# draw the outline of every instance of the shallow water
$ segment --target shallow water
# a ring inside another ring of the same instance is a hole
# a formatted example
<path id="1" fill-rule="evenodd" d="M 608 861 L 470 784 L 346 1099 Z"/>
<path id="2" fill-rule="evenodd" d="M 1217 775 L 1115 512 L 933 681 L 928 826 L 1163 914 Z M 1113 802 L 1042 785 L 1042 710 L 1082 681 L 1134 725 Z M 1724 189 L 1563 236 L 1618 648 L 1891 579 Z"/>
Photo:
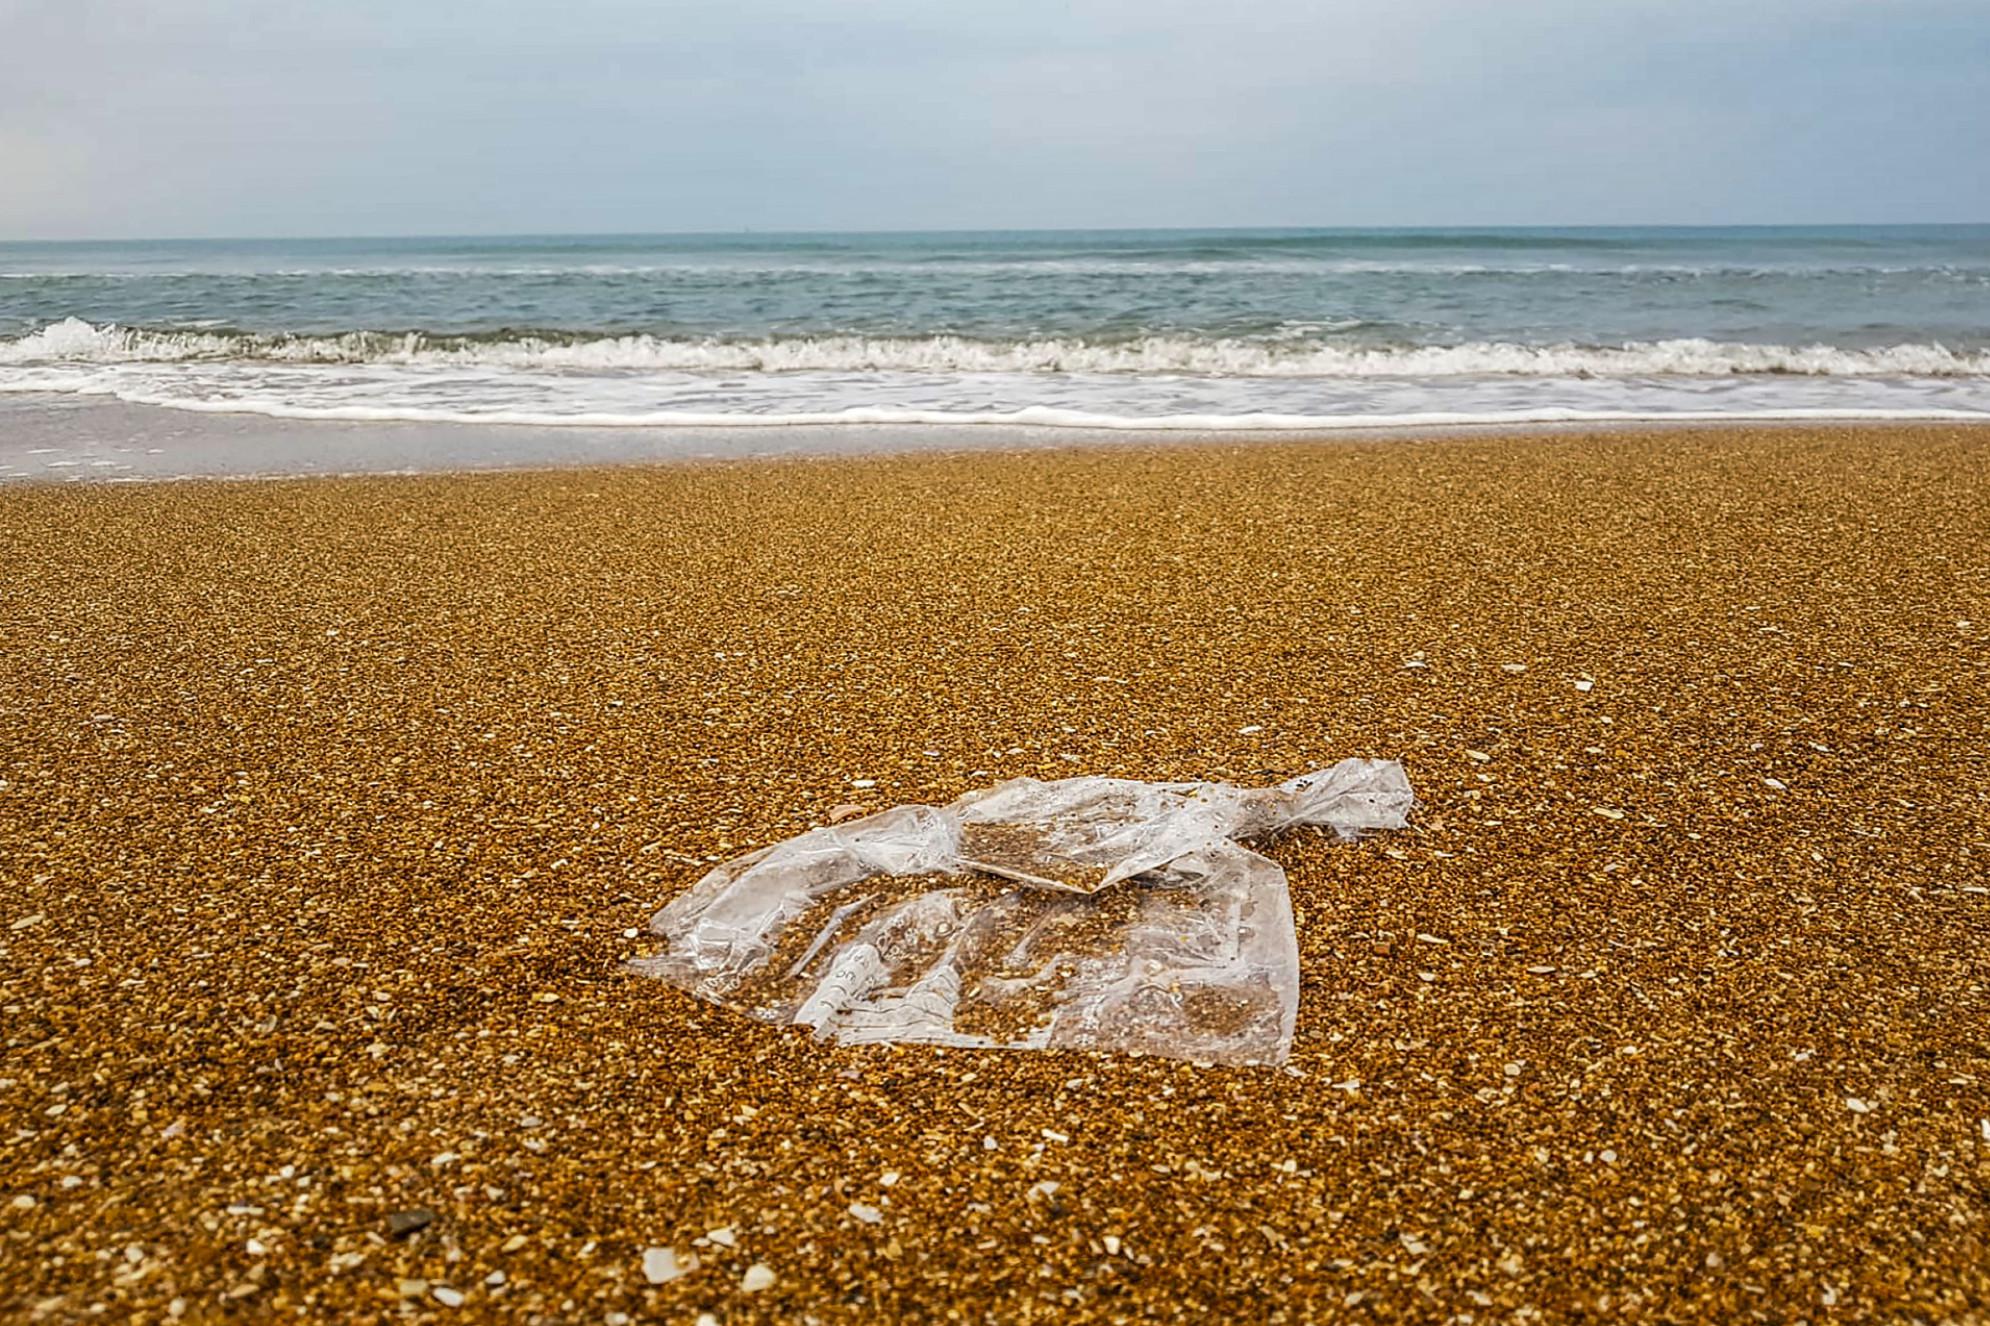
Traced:
<path id="1" fill-rule="evenodd" d="M 1990 417 L 1990 226 L 1877 228 L 1126 232 L 261 241 L 0 245 L 0 392 L 101 396 L 186 410 L 304 418 L 590 426 L 972 423 L 1211 430 L 1642 417 Z"/>

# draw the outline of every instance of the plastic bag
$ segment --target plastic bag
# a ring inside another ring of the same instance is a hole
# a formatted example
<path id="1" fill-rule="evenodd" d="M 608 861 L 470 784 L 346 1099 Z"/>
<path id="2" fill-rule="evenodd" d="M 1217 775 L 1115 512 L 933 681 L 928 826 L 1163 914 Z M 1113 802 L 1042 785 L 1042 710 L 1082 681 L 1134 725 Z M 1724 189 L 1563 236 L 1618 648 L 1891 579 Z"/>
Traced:
<path id="1" fill-rule="evenodd" d="M 1215 1063 L 1278 1064 L 1289 1055 L 1299 989 L 1298 953 L 1286 878 L 1278 864 L 1238 843 L 1298 825 L 1328 826 L 1343 836 L 1403 826 L 1414 799 L 1399 762 L 1351 759 L 1271 788 L 1082 777 L 1050 782 L 1021 777 L 962 797 L 947 806 L 907 805 L 793 838 L 720 865 L 652 918 L 668 949 L 632 965 L 698 996 L 768 1022 L 801 1024 L 843 1044 L 917 1042 L 963 1047 L 1132 1051 Z"/>

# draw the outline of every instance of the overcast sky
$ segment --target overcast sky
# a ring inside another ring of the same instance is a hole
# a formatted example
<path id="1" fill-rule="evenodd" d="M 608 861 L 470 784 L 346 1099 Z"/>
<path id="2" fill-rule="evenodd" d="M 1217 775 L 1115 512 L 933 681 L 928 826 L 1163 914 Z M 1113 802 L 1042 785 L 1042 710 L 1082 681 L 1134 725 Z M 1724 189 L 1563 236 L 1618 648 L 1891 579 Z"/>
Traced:
<path id="1" fill-rule="evenodd" d="M 0 0 L 0 238 L 778 229 L 1990 220 L 1990 0 L 867 0 Z"/>

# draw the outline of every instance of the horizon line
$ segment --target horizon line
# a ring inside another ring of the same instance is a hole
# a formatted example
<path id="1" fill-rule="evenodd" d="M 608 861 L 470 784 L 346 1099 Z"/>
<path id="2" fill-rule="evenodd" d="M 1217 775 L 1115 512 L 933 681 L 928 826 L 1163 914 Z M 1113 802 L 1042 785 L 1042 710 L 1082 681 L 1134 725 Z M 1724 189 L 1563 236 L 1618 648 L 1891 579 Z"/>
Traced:
<path id="1" fill-rule="evenodd" d="M 744 234 L 774 237 L 1066 234 L 1323 233 L 1458 233 L 1572 231 L 1641 231 L 1959 229 L 1990 227 L 1990 220 L 1943 221 L 1672 222 L 1553 223 L 1300 224 L 1169 226 L 782 228 L 759 227 L 639 230 L 383 231 L 270 234 L 181 234 L 0 237 L 0 245 L 56 245 L 182 243 L 273 243 L 405 240 L 647 239 L 736 237 Z"/>

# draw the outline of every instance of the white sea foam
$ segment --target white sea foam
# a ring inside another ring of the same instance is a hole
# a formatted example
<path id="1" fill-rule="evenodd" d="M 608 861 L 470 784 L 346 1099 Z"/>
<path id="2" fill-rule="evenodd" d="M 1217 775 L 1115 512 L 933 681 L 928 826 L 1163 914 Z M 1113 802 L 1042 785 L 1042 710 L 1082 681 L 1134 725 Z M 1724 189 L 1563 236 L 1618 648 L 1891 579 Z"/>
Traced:
<path id="1" fill-rule="evenodd" d="M 1764 375 L 1717 378 L 1558 378 L 1511 376 L 1310 379 L 898 373 L 681 374 L 562 374 L 491 368 L 385 365 L 350 367 L 218 363 L 49 365 L 0 370 L 0 394 L 41 393 L 96 397 L 187 411 L 297 419 L 596 428 L 752 428 L 824 425 L 980 425 L 1149 431 L 1299 431 L 1357 427 L 1499 423 L 1597 422 L 1642 419 L 1990 419 L 1990 380 L 1820 377 Z"/>
<path id="2" fill-rule="evenodd" d="M 456 424 L 595 429 L 650 428 L 742 429 L 841 426 L 982 426 L 1134 432 L 1319 432 L 1343 430 L 1579 423 L 1766 421 L 1895 421 L 1942 420 L 1990 423 L 1990 401 L 1978 409 L 1777 407 L 1697 410 L 1681 408 L 1590 409 L 1569 407 L 1495 408 L 1369 413 L 1290 414 L 1274 412 L 1119 414 L 1046 406 L 999 410 L 966 410 L 852 407 L 837 410 L 727 413 L 681 410 L 624 413 L 605 411 L 554 412 L 495 408 L 461 410 L 419 405 L 300 405 L 272 399 L 197 399 L 121 391 L 98 391 L 123 401 L 208 414 L 251 414 L 273 419 L 385 423 Z M 0 383 L 0 394 L 14 389 Z"/>
<path id="3" fill-rule="evenodd" d="M 943 336 L 895 339 L 840 336 L 754 340 L 550 337 L 446 338 L 373 333 L 279 339 L 212 330 L 140 331 L 68 319 L 0 344 L 0 392 L 94 396 L 202 413 L 239 413 L 281 418 L 615 428 L 903 424 L 1200 431 L 1725 418 L 1990 418 L 1990 355 L 1923 343 L 1860 350 L 1673 340 L 1611 346 L 1479 344 L 1362 348 L 1331 325 L 1287 327 L 1275 340 L 1151 337 L 1114 344 L 1044 338 L 995 343 Z"/>
<path id="4" fill-rule="evenodd" d="M 1733 343 L 1694 338 L 1598 345 L 1477 342 L 1447 346 L 1370 347 L 1294 339 L 1271 341 L 1152 336 L 1117 343 L 1055 338 L 989 341 L 950 336 L 903 338 L 836 335 L 761 339 L 677 339 L 643 335 L 565 339 L 535 336 L 493 339 L 357 332 L 331 336 L 274 337 L 198 331 L 156 331 L 92 324 L 72 317 L 0 343 L 0 365 L 234 362 L 267 364 L 446 366 L 565 372 L 903 372 L 924 373 L 1204 375 L 1232 377 L 1327 378 L 1502 376 L 1589 378 L 1767 375 L 1949 378 L 1990 376 L 1990 351 L 1958 351 L 1926 341 L 1870 348 Z"/>

